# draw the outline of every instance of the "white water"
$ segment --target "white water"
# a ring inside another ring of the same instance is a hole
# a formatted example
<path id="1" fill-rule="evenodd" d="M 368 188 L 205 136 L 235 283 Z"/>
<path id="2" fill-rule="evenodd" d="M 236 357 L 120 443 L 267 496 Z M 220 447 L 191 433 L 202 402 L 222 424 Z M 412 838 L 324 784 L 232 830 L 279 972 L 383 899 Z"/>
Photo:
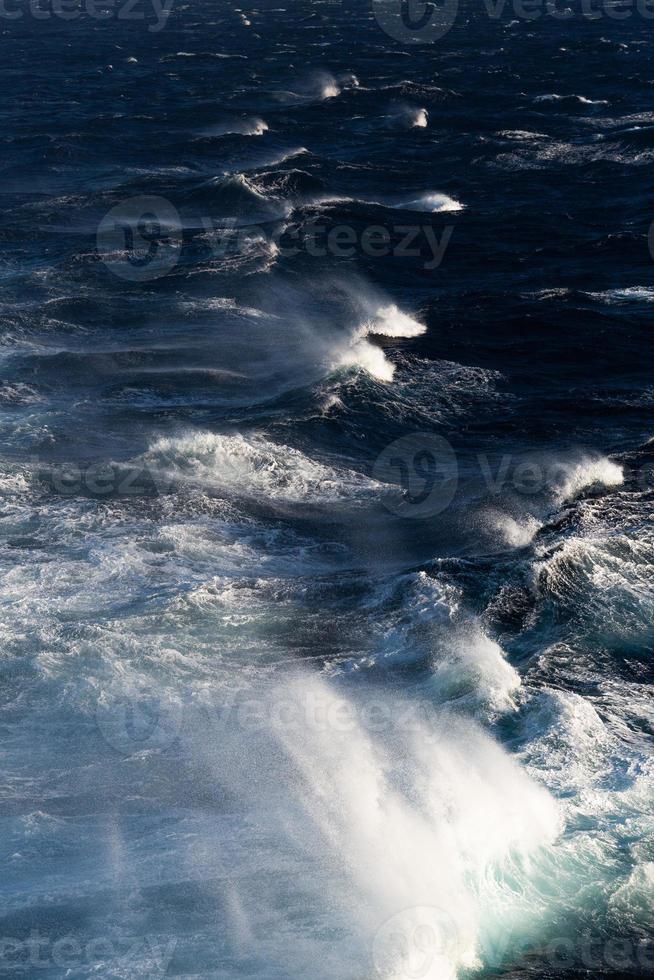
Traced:
<path id="1" fill-rule="evenodd" d="M 392 382 L 396 368 L 380 348 L 371 343 L 367 338 L 372 334 L 389 337 L 402 338 L 416 337 L 426 332 L 426 326 L 403 312 L 394 304 L 388 304 L 371 309 L 371 314 L 355 331 L 352 339 L 346 347 L 341 350 L 336 363 L 341 366 L 358 366 L 380 381 Z"/>
<path id="2" fill-rule="evenodd" d="M 429 192 L 423 194 L 416 198 L 403 201 L 394 205 L 395 208 L 436 213 L 445 212 L 455 212 L 463 210 L 464 205 L 455 199 L 445 194 L 434 192 Z"/>
<path id="3" fill-rule="evenodd" d="M 608 487 L 618 486 L 623 483 L 624 477 L 622 467 L 607 458 L 586 458 L 573 465 L 566 464 L 562 468 L 562 475 L 559 483 L 554 489 L 555 498 L 560 502 L 570 500 L 583 490 L 596 485 Z"/>
<path id="4" fill-rule="evenodd" d="M 436 714 L 388 691 L 350 692 L 315 674 L 295 673 L 278 683 L 250 690 L 251 717 L 258 719 L 251 726 L 222 718 L 219 736 L 210 729 L 186 747 L 215 769 L 214 779 L 255 818 L 251 825 L 259 861 L 267 849 L 261 831 L 267 824 L 275 836 L 275 866 L 293 868 L 300 852 L 305 867 L 301 878 L 289 886 L 286 902 L 293 908 L 303 894 L 310 929 L 289 945 L 283 938 L 288 927 L 279 908 L 267 906 L 265 931 L 257 931 L 270 976 L 342 978 L 342 956 L 347 955 L 352 975 L 368 975 L 372 964 L 384 980 L 405 979 L 419 963 L 426 978 L 454 980 L 460 969 L 479 966 L 491 945 L 501 940 L 530 891 L 536 899 L 539 857 L 556 840 L 562 825 L 554 800 L 473 722 Z M 238 894 L 239 922 L 226 924 L 234 943 L 240 933 L 255 934 L 263 916 L 255 880 L 244 877 Z M 327 916 L 339 925 L 338 962 L 334 962 L 330 939 L 318 925 Z M 428 944 L 420 943 L 415 930 L 431 928 Z M 538 904 L 524 918 L 536 930 Z M 233 843 L 223 839 L 222 846 L 228 855 Z M 504 874 L 511 866 L 515 886 Z"/>
<path id="5" fill-rule="evenodd" d="M 232 120 L 228 122 L 218 123 L 201 131 L 203 135 L 225 135 L 234 134 L 239 135 L 260 136 L 269 130 L 268 124 L 263 119 L 256 117 L 251 118 Z"/>
<path id="6" fill-rule="evenodd" d="M 353 500 L 363 495 L 369 496 L 378 486 L 377 482 L 341 468 L 337 470 L 312 460 L 298 450 L 288 446 L 275 443 L 258 433 L 225 435 L 205 431 L 159 439 L 141 459 L 153 474 L 161 474 L 160 481 L 179 480 L 187 484 L 230 490 L 244 496 L 256 495 L 306 503 Z"/>

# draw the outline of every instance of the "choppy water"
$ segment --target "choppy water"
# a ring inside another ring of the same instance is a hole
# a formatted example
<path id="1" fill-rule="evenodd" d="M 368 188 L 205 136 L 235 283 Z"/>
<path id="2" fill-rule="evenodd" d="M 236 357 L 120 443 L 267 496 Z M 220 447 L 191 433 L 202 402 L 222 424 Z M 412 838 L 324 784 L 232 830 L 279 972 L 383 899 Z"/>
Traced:
<path id="1" fill-rule="evenodd" d="M 2 762 L 1 977 L 169 977 L 346 980 L 512 976 L 646 975 L 653 966 L 654 825 L 651 700 L 654 596 L 653 266 L 647 239 L 652 213 L 654 40 L 642 16 L 527 20 L 508 9 L 490 19 L 482 5 L 461 7 L 452 30 L 430 44 L 410 44 L 383 31 L 378 6 L 276 0 L 245 8 L 195 0 L 174 6 L 167 21 L 23 16 L 2 21 L 3 131 L 1 236 Z"/>

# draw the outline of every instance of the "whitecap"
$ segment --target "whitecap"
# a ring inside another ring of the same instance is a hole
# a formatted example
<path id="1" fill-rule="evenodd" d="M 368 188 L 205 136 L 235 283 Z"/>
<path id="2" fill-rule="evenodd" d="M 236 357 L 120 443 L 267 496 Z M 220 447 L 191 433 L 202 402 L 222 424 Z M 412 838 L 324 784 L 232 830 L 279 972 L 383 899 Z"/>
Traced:
<path id="1" fill-rule="evenodd" d="M 442 193 L 434 192 L 425 192 L 417 197 L 401 201 L 392 206 L 398 209 L 402 209 L 435 213 L 448 212 L 455 212 L 463 210 L 464 205 L 454 198 Z"/>
<path id="2" fill-rule="evenodd" d="M 334 366 L 358 366 L 378 380 L 389 383 L 394 379 L 395 367 L 387 358 L 382 349 L 372 344 L 367 337 L 372 334 L 389 337 L 403 338 L 418 337 L 426 332 L 426 326 L 402 311 L 394 304 L 371 307 L 370 314 L 355 330 L 348 342 L 337 351 Z"/>
<path id="3" fill-rule="evenodd" d="M 179 479 L 182 483 L 223 489 L 247 496 L 259 496 L 299 503 L 354 500 L 371 494 L 379 485 L 374 481 L 353 471 L 329 466 L 312 459 L 293 447 L 273 442 L 260 433 L 224 435 L 205 430 L 157 440 L 143 457 L 143 463 L 153 474 L 162 473 L 162 482 Z"/>
<path id="4" fill-rule="evenodd" d="M 594 299 L 607 304 L 627 302 L 654 302 L 654 287 L 636 286 L 611 289 L 603 291 L 585 293 L 590 297 Z"/>
<path id="5" fill-rule="evenodd" d="M 622 467 L 609 459 L 604 457 L 598 458 L 587 457 L 574 464 L 565 463 L 560 466 L 561 471 L 557 484 L 553 489 L 554 496 L 561 503 L 571 500 L 582 491 L 594 486 L 613 487 L 621 485 L 624 481 L 624 473 Z"/>
<path id="6" fill-rule="evenodd" d="M 237 135 L 260 136 L 267 132 L 269 128 L 268 124 L 262 119 L 257 117 L 250 117 L 252 118 L 239 119 L 218 123 L 202 130 L 200 134 L 208 136 Z"/>
<path id="7" fill-rule="evenodd" d="M 493 529 L 499 533 L 506 544 L 512 548 L 522 548 L 530 544 L 542 526 L 542 521 L 530 514 L 518 518 L 502 513 L 497 512 L 487 515 Z"/>
<path id="8" fill-rule="evenodd" d="M 572 101 L 582 104 L 593 105 L 608 105 L 608 100 L 593 100 L 581 95 L 572 94 L 568 95 L 563 95 L 556 93 L 550 93 L 534 97 L 533 101 L 537 103 L 547 102 Z"/>
<path id="9" fill-rule="evenodd" d="M 332 195 L 320 197 L 313 204 L 317 206 L 346 204 L 382 207 L 389 207 L 394 209 L 426 212 L 433 213 L 462 211 L 465 206 L 455 199 L 446 194 L 437 192 L 425 192 L 416 197 L 402 198 L 359 198 L 347 196 Z"/>

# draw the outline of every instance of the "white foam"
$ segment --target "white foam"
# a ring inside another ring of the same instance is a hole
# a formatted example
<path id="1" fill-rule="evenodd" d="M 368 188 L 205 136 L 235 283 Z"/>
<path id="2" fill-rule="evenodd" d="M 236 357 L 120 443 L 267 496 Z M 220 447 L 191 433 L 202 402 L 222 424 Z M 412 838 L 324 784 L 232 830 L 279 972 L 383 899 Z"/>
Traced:
<path id="1" fill-rule="evenodd" d="M 500 532 L 504 541 L 512 548 L 519 548 L 526 547 L 534 538 L 542 524 L 535 516 L 529 515 L 519 518 L 515 518 L 507 514 L 496 513 L 489 515 L 493 527 Z"/>
<path id="2" fill-rule="evenodd" d="M 563 465 L 559 484 L 554 488 L 554 494 L 557 500 L 562 503 L 573 498 L 583 490 L 596 485 L 612 487 L 621 485 L 624 481 L 624 475 L 622 467 L 607 458 L 586 458 L 573 465 Z"/>
<path id="3" fill-rule="evenodd" d="M 293 92 L 280 93 L 285 101 L 303 99 L 313 99 L 326 100 L 338 97 L 341 93 L 341 86 L 337 80 L 330 72 L 319 71 L 313 73 L 299 85 L 299 92 Z M 347 76 L 344 76 L 344 84 L 347 84 Z"/>
<path id="4" fill-rule="evenodd" d="M 594 299 L 607 304 L 625 302 L 654 302 L 654 287 L 636 286 L 632 287 L 619 288 L 596 292 L 590 292 L 586 294 Z"/>
<path id="5" fill-rule="evenodd" d="M 435 213 L 448 212 L 455 212 L 463 210 L 464 206 L 457 200 L 445 194 L 436 192 L 427 192 L 414 199 L 403 201 L 394 205 L 394 208 Z"/>
<path id="6" fill-rule="evenodd" d="M 529 142 L 535 139 L 548 139 L 549 137 L 545 134 L 540 132 L 521 130 L 502 130 L 496 134 L 499 138 L 508 139 L 519 142 Z"/>
<path id="7" fill-rule="evenodd" d="M 364 338 L 349 345 L 340 355 L 334 365 L 336 367 L 359 367 L 378 380 L 389 383 L 394 379 L 395 367 L 386 357 L 383 351 Z"/>
<path id="8" fill-rule="evenodd" d="M 470 721 L 414 715 L 411 705 L 387 695 L 372 699 L 390 723 L 372 732 L 364 724 L 369 699 L 354 700 L 317 677 L 301 677 L 276 695 L 296 703 L 301 724 L 294 730 L 278 725 L 275 732 L 296 772 L 284 785 L 292 786 L 317 833 L 315 848 L 329 855 L 341 878 L 336 890 L 351 911 L 351 924 L 375 956 L 378 973 L 387 980 L 407 975 L 388 949 L 383 940 L 389 921 L 411 942 L 411 929 L 420 925 L 425 908 L 434 910 L 443 927 L 439 952 L 424 962 L 422 976 L 436 980 L 454 979 L 461 969 L 479 967 L 484 959 L 483 937 L 500 906 L 505 915 L 524 898 L 525 879 L 517 891 L 500 887 L 502 863 L 529 859 L 555 840 L 561 825 L 553 799 L 530 779 L 507 754 Z M 325 897 L 330 904 L 339 898 Z"/>
<path id="9" fill-rule="evenodd" d="M 143 461 L 151 470 L 188 483 L 227 489 L 245 495 L 258 495 L 297 502 L 351 500 L 372 493 L 378 485 L 373 481 L 352 471 L 333 468 L 312 460 L 297 449 L 271 441 L 261 434 L 225 435 L 202 431 L 175 437 L 166 437 L 158 440 L 144 456 Z"/>
<path id="10" fill-rule="evenodd" d="M 424 334 L 427 329 L 425 325 L 402 311 L 394 304 L 389 304 L 378 308 L 370 319 L 366 323 L 367 332 L 390 337 L 415 337 Z"/>
<path id="11" fill-rule="evenodd" d="M 416 337 L 426 332 L 426 326 L 407 314 L 403 313 L 395 304 L 379 305 L 371 311 L 371 315 L 359 325 L 348 344 L 338 350 L 334 366 L 358 366 L 380 381 L 391 382 L 394 376 L 395 367 L 387 358 L 383 351 L 369 341 L 368 336 L 374 334 L 388 337 L 405 338 Z"/>
<path id="12" fill-rule="evenodd" d="M 534 97 L 533 101 L 538 103 L 541 102 L 555 102 L 565 100 L 573 100 L 581 104 L 594 105 L 608 105 L 608 100 L 593 100 L 584 96 L 572 94 L 568 95 L 562 95 L 555 93 L 550 93 Z"/>
<path id="13" fill-rule="evenodd" d="M 27 495 L 30 489 L 30 484 L 25 474 L 21 473 L 0 473 L 0 494 L 6 504 L 7 498 L 20 497 Z"/>
<path id="14" fill-rule="evenodd" d="M 243 173 L 237 173 L 226 177 L 220 177 L 214 178 L 208 182 L 208 186 L 215 186 L 227 190 L 243 190 L 248 195 L 260 201 L 266 201 L 266 196 L 256 185 L 256 184 Z"/>
<path id="15" fill-rule="evenodd" d="M 501 714 L 517 710 L 514 698 L 521 685 L 520 677 L 514 667 L 510 664 L 498 643 L 490 638 L 474 623 L 456 630 L 452 629 L 447 639 L 439 643 L 437 656 L 432 664 L 433 676 L 432 685 L 439 700 L 445 698 L 462 704 L 466 703 L 474 710 L 481 707 L 491 714 Z"/>
<path id="16" fill-rule="evenodd" d="M 654 862 L 649 861 L 636 866 L 631 872 L 626 882 L 619 887 L 611 897 L 611 908 L 614 914 L 618 914 L 622 919 L 631 923 L 635 923 L 642 929 L 651 930 L 654 925 Z"/>
<path id="17" fill-rule="evenodd" d="M 462 211 L 465 206 L 455 199 L 445 194 L 436 192 L 427 192 L 416 198 L 398 200 L 393 198 L 385 199 L 371 199 L 355 198 L 346 196 L 332 195 L 321 197 L 313 203 L 317 205 L 352 204 L 359 204 L 383 207 L 392 207 L 393 209 L 419 211 L 433 213 Z"/>
<path id="18" fill-rule="evenodd" d="M 428 111 L 426 108 L 413 106 L 405 103 L 394 103 L 389 114 L 386 118 L 397 124 L 407 128 L 426 128 L 428 125 Z"/>
<path id="19" fill-rule="evenodd" d="M 232 134 L 254 136 L 260 136 L 267 132 L 269 128 L 267 123 L 262 119 L 255 117 L 239 120 L 234 120 L 223 123 L 219 123 L 201 131 L 205 135 L 227 135 Z"/>

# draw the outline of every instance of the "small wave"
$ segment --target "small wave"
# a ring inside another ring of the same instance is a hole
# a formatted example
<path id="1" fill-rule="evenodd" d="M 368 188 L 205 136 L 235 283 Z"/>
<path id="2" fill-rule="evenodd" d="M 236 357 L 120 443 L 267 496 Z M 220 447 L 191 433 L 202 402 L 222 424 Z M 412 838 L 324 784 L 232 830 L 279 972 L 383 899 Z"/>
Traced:
<path id="1" fill-rule="evenodd" d="M 465 205 L 446 194 L 437 192 L 425 192 L 417 197 L 406 199 L 389 198 L 369 199 L 333 195 L 321 197 L 313 203 L 318 206 L 328 206 L 345 204 L 380 207 L 388 207 L 398 210 L 404 210 L 434 213 L 462 211 Z"/>
<path id="2" fill-rule="evenodd" d="M 385 118 L 394 125 L 398 125 L 408 129 L 415 128 L 426 128 L 428 125 L 428 110 L 423 107 L 417 107 L 402 103 L 391 106 L 391 110 Z"/>
<path id="3" fill-rule="evenodd" d="M 649 303 L 654 302 L 654 287 L 648 287 L 638 286 L 612 289 L 598 292 L 588 292 L 587 295 L 595 300 L 608 304 L 631 302 L 645 302 Z"/>
<path id="4" fill-rule="evenodd" d="M 394 304 L 380 307 L 366 324 L 368 332 L 390 337 L 415 337 L 426 333 L 426 326 L 403 312 Z"/>
<path id="5" fill-rule="evenodd" d="M 487 516 L 493 528 L 499 533 L 510 548 L 523 548 L 530 544 L 542 526 L 542 522 L 532 515 L 527 515 L 520 518 L 515 518 L 507 514 L 499 513 L 493 513 Z"/>
<path id="6" fill-rule="evenodd" d="M 571 500 L 581 492 L 594 486 L 614 487 L 621 485 L 624 481 L 624 473 L 622 467 L 607 458 L 592 459 L 588 458 L 581 461 L 571 467 L 563 466 L 564 473 L 562 481 L 554 490 L 554 496 L 561 503 Z"/>
<path id="7" fill-rule="evenodd" d="M 416 111 L 411 120 L 411 127 L 426 128 L 428 124 L 428 113 L 425 108 L 421 108 Z"/>
<path id="8" fill-rule="evenodd" d="M 232 219 L 269 220 L 288 216 L 292 209 L 288 203 L 268 193 L 258 185 L 256 181 L 242 173 L 236 173 L 228 176 L 215 177 L 199 185 L 189 196 L 195 202 L 199 202 L 203 197 L 213 204 L 218 203 L 222 209 L 221 218 L 226 221 Z"/>
<path id="9" fill-rule="evenodd" d="M 359 367 L 376 379 L 385 382 L 392 382 L 395 372 L 395 367 L 386 357 L 383 351 L 363 337 L 345 349 L 333 364 L 333 368 L 344 367 Z"/>
<path id="10" fill-rule="evenodd" d="M 401 338 L 417 337 L 426 332 L 426 326 L 403 312 L 394 303 L 377 308 L 355 331 L 353 339 L 345 349 L 340 351 L 335 366 L 358 366 L 380 381 L 392 382 L 395 372 L 395 367 L 386 357 L 383 350 L 370 342 L 368 338 L 372 333 L 381 336 Z"/>
<path id="11" fill-rule="evenodd" d="M 204 487 L 222 488 L 246 495 L 303 503 L 354 500 L 371 494 L 379 485 L 370 479 L 352 471 L 332 468 L 311 459 L 298 450 L 286 445 L 274 443 L 260 433 L 225 435 L 204 431 L 176 437 L 166 437 L 158 440 L 144 456 L 144 461 L 151 471 Z"/>
<path id="12" fill-rule="evenodd" d="M 549 137 L 545 134 L 537 132 L 518 130 L 502 130 L 496 134 L 498 138 L 507 139 L 518 142 L 528 142 L 537 139 L 548 139 Z"/>
<path id="13" fill-rule="evenodd" d="M 516 670 L 508 661 L 501 647 L 478 627 L 472 625 L 450 636 L 447 643 L 439 645 L 438 654 L 432 667 L 433 672 L 432 689 L 439 699 L 443 698 L 471 706 L 475 702 L 482 702 L 486 710 L 495 715 L 516 711 L 514 697 L 521 685 L 521 680 Z"/>
<path id="14" fill-rule="evenodd" d="M 291 198 L 297 201 L 319 199 L 325 190 L 325 184 L 319 177 L 315 176 L 304 170 L 294 168 L 283 170 L 269 170 L 257 176 L 257 187 L 267 195 L 274 195 L 286 198 Z"/>
<path id="15" fill-rule="evenodd" d="M 405 79 L 398 82 L 395 82 L 381 86 L 379 91 L 390 92 L 394 92 L 407 98 L 436 101 L 442 101 L 456 96 L 456 93 L 438 86 Z"/>
<path id="16" fill-rule="evenodd" d="M 0 405 L 12 406 L 34 404 L 43 400 L 37 389 L 33 386 L 25 383 L 19 382 L 12 383 L 7 381 L 0 382 Z"/>
<path id="17" fill-rule="evenodd" d="M 593 100 L 581 95 L 572 94 L 568 95 L 563 95 L 555 93 L 544 94 L 536 97 L 532 100 L 536 103 L 553 102 L 563 102 L 584 105 L 609 105 L 608 100 Z"/>
<path id="18" fill-rule="evenodd" d="M 340 90 L 335 83 L 326 83 L 321 90 L 320 97 L 323 99 L 335 98 L 340 94 Z"/>
<path id="19" fill-rule="evenodd" d="M 545 604 L 552 600 L 574 616 L 580 638 L 593 649 L 600 649 L 608 643 L 645 645 L 646 650 L 651 646 L 654 609 L 654 592 L 652 572 L 654 568 L 654 543 L 647 527 L 636 531 L 622 525 L 606 528 L 593 521 L 593 507 L 582 522 L 578 533 L 564 541 L 554 552 L 544 549 L 543 557 L 534 565 L 541 599 Z M 583 668 L 580 673 L 584 682 L 589 679 Z"/>
<path id="20" fill-rule="evenodd" d="M 611 898 L 611 910 L 627 921 L 633 922 L 645 930 L 651 929 L 654 920 L 652 910 L 654 906 L 654 862 L 649 861 L 636 866 L 631 872 L 626 882 L 619 887 Z"/>
<path id="21" fill-rule="evenodd" d="M 234 120 L 216 124 L 201 131 L 202 135 L 211 136 L 234 135 L 260 136 L 267 132 L 269 128 L 268 124 L 262 119 L 254 117 L 240 120 Z"/>
<path id="22" fill-rule="evenodd" d="M 434 192 L 427 192 L 414 199 L 411 199 L 394 204 L 393 208 L 429 212 L 433 213 L 450 212 L 455 212 L 463 210 L 464 205 L 454 198 L 442 193 Z"/>
<path id="23" fill-rule="evenodd" d="M 265 312 L 258 308 L 254 307 L 240 306 L 233 298 L 225 297 L 211 297 L 202 299 L 186 300 L 179 303 L 179 309 L 188 312 L 194 313 L 200 311 L 226 311 L 240 316 L 251 317 L 257 319 L 264 318 L 269 320 L 274 318 L 273 314 Z"/>
<path id="24" fill-rule="evenodd" d="M 296 157 L 307 155 L 311 153 L 306 147 L 300 146 L 269 156 L 258 155 L 247 162 L 241 162 L 238 166 L 234 168 L 234 172 L 247 172 L 258 171 L 266 168 L 277 167 Z"/>
<path id="25" fill-rule="evenodd" d="M 30 483 L 28 477 L 23 473 L 0 473 L 0 495 L 2 495 L 3 504 L 6 504 L 8 498 L 13 498 L 24 499 L 30 489 Z"/>
<path id="26" fill-rule="evenodd" d="M 568 297 L 572 294 L 572 290 L 567 287 L 550 287 L 532 292 L 521 293 L 521 298 L 528 299 L 534 299 L 538 301 L 545 301 L 555 299 L 560 299 Z"/>
<path id="27" fill-rule="evenodd" d="M 649 111 L 647 112 L 635 113 L 626 115 L 621 117 L 584 117 L 580 121 L 595 128 L 608 129 L 620 128 L 625 126 L 650 125 L 654 125 L 654 112 Z"/>
<path id="28" fill-rule="evenodd" d="M 259 201 L 265 201 L 265 196 L 259 189 L 254 182 L 249 179 L 243 174 L 239 173 L 225 178 L 219 178 L 209 182 L 223 193 L 235 192 L 250 198 L 254 198 Z"/>
<path id="29" fill-rule="evenodd" d="M 562 142 L 552 140 L 516 147 L 514 151 L 498 154 L 491 166 L 509 170 L 538 170 L 560 165 L 575 166 L 604 162 L 635 166 L 642 166 L 650 164 L 654 158 L 654 151 L 650 149 L 626 151 L 623 145 L 617 142 L 599 144 L 594 141 L 591 145 L 574 142 Z"/>
<path id="30" fill-rule="evenodd" d="M 209 275 L 247 275 L 270 272 L 278 260 L 280 249 L 278 245 L 265 236 L 262 232 L 254 230 L 244 234 L 242 228 L 232 230 L 222 228 L 214 232 L 207 232 L 204 237 L 209 243 L 216 242 L 218 258 L 211 260 L 208 265 L 199 264 L 188 273 L 189 277 Z M 254 313 L 250 310 L 252 316 L 270 316 L 271 314 Z"/>
<path id="31" fill-rule="evenodd" d="M 311 101 L 324 101 L 336 98 L 341 95 L 344 89 L 351 88 L 357 88 L 359 84 L 358 79 L 352 73 L 344 73 L 337 78 L 327 72 L 316 72 L 299 85 L 297 90 L 284 90 L 275 92 L 274 97 L 276 101 L 289 104 Z"/>

